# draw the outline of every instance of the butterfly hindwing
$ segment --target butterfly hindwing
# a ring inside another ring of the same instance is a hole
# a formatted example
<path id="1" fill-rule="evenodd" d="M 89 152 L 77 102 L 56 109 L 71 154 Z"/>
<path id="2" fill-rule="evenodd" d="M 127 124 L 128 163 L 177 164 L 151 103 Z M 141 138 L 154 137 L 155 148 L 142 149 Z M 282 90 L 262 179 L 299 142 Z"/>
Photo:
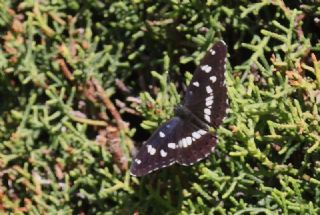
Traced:
<path id="1" fill-rule="evenodd" d="M 201 61 L 194 74 L 189 86 L 188 86 L 183 105 L 184 105 L 193 113 L 198 117 L 207 123 L 207 124 L 217 128 L 221 123 L 226 114 L 226 110 L 228 105 L 227 89 L 225 83 L 225 74 L 227 47 L 223 41 L 219 41 L 211 48 L 209 50 L 205 56 Z"/>
<path id="2" fill-rule="evenodd" d="M 201 128 L 194 128 L 196 127 L 191 128 L 190 126 L 185 126 L 185 134 L 189 134 L 178 141 L 177 162 L 178 163 L 182 165 L 191 165 L 207 157 L 215 149 L 216 141 L 216 137 L 207 131 Z"/>
<path id="3" fill-rule="evenodd" d="M 131 174 L 137 176 L 142 176 L 161 168 L 169 166 L 177 162 L 178 163 L 184 165 L 190 165 L 208 156 L 214 148 L 216 143 L 215 138 L 207 131 L 198 127 L 190 121 L 181 119 L 178 117 L 173 118 L 158 128 L 140 149 L 133 162 L 131 168 Z"/>
<path id="4" fill-rule="evenodd" d="M 187 166 L 187 165 L 191 165 L 207 157 L 214 151 L 216 144 L 216 137 L 209 133 L 207 133 L 204 135 L 198 140 L 194 142 L 187 148 L 179 148 L 178 153 L 177 159 L 179 164 Z"/>

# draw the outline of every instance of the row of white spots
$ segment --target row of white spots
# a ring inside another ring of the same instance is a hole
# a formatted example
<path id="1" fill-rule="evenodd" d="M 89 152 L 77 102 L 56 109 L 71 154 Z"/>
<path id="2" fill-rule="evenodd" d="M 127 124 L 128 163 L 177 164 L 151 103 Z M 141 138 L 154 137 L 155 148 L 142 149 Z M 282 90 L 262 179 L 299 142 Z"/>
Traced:
<path id="1" fill-rule="evenodd" d="M 181 140 L 178 141 L 178 147 L 183 148 L 185 148 L 189 146 L 196 140 L 201 138 L 201 136 L 205 135 L 207 132 L 205 130 L 201 129 L 200 130 L 193 132 L 192 135 L 181 139 Z"/>
<path id="2" fill-rule="evenodd" d="M 204 108 L 204 117 L 206 121 L 210 123 L 211 121 L 211 117 L 210 117 L 212 113 L 211 112 L 213 101 L 214 96 L 213 95 L 211 92 L 208 97 L 206 99 L 206 104 L 205 102 L 206 108 Z"/>
<path id="3" fill-rule="evenodd" d="M 208 96 L 206 98 L 206 102 L 205 104 L 206 108 L 204 108 L 204 119 L 209 123 L 211 123 L 211 111 L 214 100 L 212 99 L 214 99 L 213 92 L 213 91 L 209 84 L 207 87 L 206 85 L 206 91 L 208 94 Z M 216 76 L 211 76 L 210 79 L 212 82 L 213 83 L 215 83 L 217 79 Z"/>
<path id="4" fill-rule="evenodd" d="M 193 141 L 194 141 L 201 138 L 201 136 L 205 135 L 208 132 L 202 129 L 199 129 L 199 130 L 192 132 L 191 136 L 186 137 L 181 139 L 178 143 L 178 145 L 172 142 L 167 145 L 169 149 L 176 149 L 176 147 L 183 147 L 185 148 L 191 145 Z M 154 155 L 156 153 L 156 149 L 151 145 L 147 145 L 147 150 L 150 155 Z M 172 165 L 175 161 L 170 160 L 172 161 L 167 165 L 159 166 L 159 167 L 152 170 L 150 170 L 150 172 L 154 171 L 160 168 Z M 160 152 L 161 157 L 165 157 L 169 154 L 163 149 L 161 149 Z M 139 165 L 143 162 L 141 160 L 136 158 L 134 161 Z M 212 147 L 211 151 L 215 150 L 214 149 L 214 147 Z M 202 159 L 203 158 L 199 158 L 197 161 Z M 207 155 L 203 156 L 206 157 Z"/>
<path id="5" fill-rule="evenodd" d="M 156 151 L 156 149 L 151 145 L 147 145 L 147 152 L 151 155 L 155 155 Z M 161 157 L 166 157 L 168 153 L 164 150 L 162 149 L 161 148 L 160 153 Z M 134 161 L 138 164 L 142 163 L 141 162 L 141 161 L 137 159 Z"/>
<path id="6" fill-rule="evenodd" d="M 225 72 L 226 70 L 226 60 L 228 59 L 224 58 L 224 63 L 223 61 L 224 67 Z M 226 79 L 224 79 L 223 84 L 224 88 L 226 85 Z M 228 106 L 229 101 L 228 103 L 228 96 L 226 99 L 226 103 Z M 226 46 L 225 42 L 223 40 L 222 43 Z M 226 113 L 228 110 L 227 108 Z"/>
<path id="7" fill-rule="evenodd" d="M 210 85 L 207 85 L 206 87 L 206 91 L 209 95 L 206 99 L 206 104 L 205 102 L 206 108 L 204 110 L 204 119 L 209 123 L 211 123 L 211 111 L 213 103 L 213 98 L 214 98 L 213 94 L 213 90 Z M 206 65 L 202 66 L 201 65 L 201 69 L 206 72 L 210 72 L 212 68 L 210 66 Z M 213 84 L 214 83 L 217 81 L 217 77 L 213 75 L 214 76 L 210 76 L 210 78 L 209 78 Z M 209 51 L 213 56 L 216 53 L 215 50 L 211 49 Z M 209 67 L 210 69 L 207 68 Z"/>
<path id="8" fill-rule="evenodd" d="M 225 57 L 223 63 L 224 67 L 224 71 L 226 71 L 226 66 L 227 68 L 226 61 L 227 60 Z M 223 86 L 226 86 L 226 81 L 225 83 L 226 79 L 224 79 Z"/>
<path id="9" fill-rule="evenodd" d="M 211 114 L 211 110 L 209 108 L 205 108 L 204 111 L 204 117 L 206 121 L 211 122 L 211 117 L 210 119 Z M 211 109 L 211 106 L 210 107 Z"/>
<path id="10" fill-rule="evenodd" d="M 226 57 L 224 60 L 224 69 L 226 72 Z M 223 84 L 224 88 L 226 85 L 226 79 L 224 79 Z M 228 96 L 226 99 L 226 104 L 229 105 Z M 225 44 L 223 40 L 222 42 Z"/>
<path id="11" fill-rule="evenodd" d="M 162 168 L 169 166 L 175 163 L 174 159 L 172 158 L 171 158 L 169 163 L 167 164 L 161 165 L 155 168 L 152 168 L 147 172 L 150 173 L 159 169 Z M 203 159 L 209 155 L 210 153 L 210 151 L 203 156 L 198 158 L 195 162 L 186 164 L 182 163 L 180 164 L 185 165 L 191 165 Z M 200 133 L 204 135 L 205 133 L 206 135 L 206 131 L 202 130 L 200 130 L 196 132 L 191 133 L 193 134 L 198 134 Z M 162 151 L 161 149 L 160 154 L 162 154 L 162 157 L 166 157 L 167 155 L 167 154 L 163 149 Z M 139 165 L 143 162 L 141 160 L 136 158 L 134 161 Z M 214 145 L 211 149 L 211 151 L 212 153 L 215 149 L 215 147 Z M 157 163 L 155 163 L 156 166 L 160 164 L 158 161 Z M 217 142 L 218 144 L 218 139 Z"/>
<path id="12" fill-rule="evenodd" d="M 204 117 L 207 122 L 211 123 L 211 112 L 212 106 L 214 102 L 213 98 L 213 91 L 209 84 L 207 87 L 206 85 L 206 92 L 209 94 L 207 98 L 206 97 L 206 101 L 205 105 L 206 107 L 204 110 Z M 207 73 L 209 73 L 212 69 L 212 67 L 208 65 L 203 65 L 199 68 L 201 68 L 201 70 Z M 214 76 L 210 76 L 209 80 L 210 79 L 212 83 L 215 83 L 217 81 L 217 77 L 213 75 Z M 219 63 L 223 64 L 223 67 L 226 72 L 226 58 L 225 58 Z M 215 55 L 216 53 L 217 52 L 213 49 L 211 49 L 208 51 L 212 54 L 210 55 Z M 226 81 L 224 78 L 223 85 L 224 86 L 226 86 Z M 228 98 L 226 98 L 226 104 L 228 104 Z M 226 46 L 225 42 L 223 40 L 222 43 Z"/>
<path id="13" fill-rule="evenodd" d="M 156 151 L 156 149 L 151 145 L 147 145 L 147 152 L 151 155 L 155 155 Z M 161 157 L 166 157 L 168 153 L 165 150 L 161 149 L 160 152 Z M 176 147 L 176 144 L 174 143 L 168 143 L 168 148 L 173 149 L 177 148 Z M 159 136 L 163 138 L 164 136 L 165 138 L 165 134 L 162 131 L 161 133 L 160 131 Z M 139 160 L 134 160 L 139 164 L 142 162 Z"/>
<path id="14" fill-rule="evenodd" d="M 147 150 L 150 155 L 154 155 L 156 153 L 156 149 L 151 145 L 147 145 Z M 166 157 L 168 153 L 164 150 L 162 149 L 161 148 L 160 153 L 161 157 Z"/>
<path id="15" fill-rule="evenodd" d="M 178 146 L 181 148 L 185 147 L 183 148 L 185 148 L 192 144 L 192 138 L 190 137 L 185 137 L 187 138 L 182 138 L 182 139 L 178 141 Z"/>
<path id="16" fill-rule="evenodd" d="M 208 65 L 204 65 L 200 67 L 202 71 L 203 71 L 207 73 L 209 73 L 212 69 L 212 67 Z"/>

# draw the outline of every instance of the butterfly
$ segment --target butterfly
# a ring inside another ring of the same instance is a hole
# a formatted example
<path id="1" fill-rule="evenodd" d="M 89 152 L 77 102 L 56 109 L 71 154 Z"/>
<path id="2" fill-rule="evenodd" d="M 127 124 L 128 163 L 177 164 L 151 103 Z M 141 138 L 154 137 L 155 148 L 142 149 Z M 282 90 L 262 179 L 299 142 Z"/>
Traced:
<path id="1" fill-rule="evenodd" d="M 175 116 L 160 126 L 142 146 L 133 160 L 130 171 L 133 176 L 143 176 L 157 170 L 171 165 L 175 163 L 182 165 L 191 165 L 205 158 L 213 152 L 218 141 L 216 134 L 216 130 L 224 120 L 228 106 L 227 88 L 225 82 L 226 61 L 227 49 L 225 42 L 221 40 L 211 47 L 206 54 L 195 71 L 192 79 L 187 89 L 182 103 L 175 108 Z"/>

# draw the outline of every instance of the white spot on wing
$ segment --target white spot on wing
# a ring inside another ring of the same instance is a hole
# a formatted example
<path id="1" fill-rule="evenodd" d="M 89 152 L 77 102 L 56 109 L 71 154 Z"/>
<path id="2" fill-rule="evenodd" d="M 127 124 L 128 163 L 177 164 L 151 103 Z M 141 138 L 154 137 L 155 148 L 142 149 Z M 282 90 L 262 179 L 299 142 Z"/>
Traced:
<path id="1" fill-rule="evenodd" d="M 215 150 L 215 146 L 214 145 L 211 149 L 211 153 L 212 152 Z"/>
<path id="2" fill-rule="evenodd" d="M 202 71 L 203 71 L 207 73 L 209 73 L 212 69 L 212 67 L 208 65 L 204 65 L 200 67 Z"/>
<path id="3" fill-rule="evenodd" d="M 135 161 L 138 165 L 141 164 L 141 160 L 137 159 L 135 159 Z"/>
<path id="4" fill-rule="evenodd" d="M 211 76 L 210 79 L 212 82 L 213 83 L 215 83 L 217 79 L 216 76 Z"/>
<path id="5" fill-rule="evenodd" d="M 174 143 L 168 143 L 168 148 L 175 149 L 176 148 L 176 144 Z"/>
<path id="6" fill-rule="evenodd" d="M 192 137 L 196 138 L 194 139 L 198 139 L 202 136 L 197 132 L 193 132 L 192 135 Z"/>
<path id="7" fill-rule="evenodd" d="M 166 157 L 168 153 L 162 149 L 160 152 L 160 154 L 162 157 Z"/>
<path id="8" fill-rule="evenodd" d="M 202 157 L 201 157 L 197 159 L 196 162 L 197 162 L 203 159 Z"/>
<path id="9" fill-rule="evenodd" d="M 163 138 L 165 137 L 165 133 L 164 133 L 160 131 L 159 134 L 160 137 Z"/>
<path id="10" fill-rule="evenodd" d="M 201 129 L 197 131 L 199 132 L 198 133 L 201 135 L 205 135 L 207 132 L 205 130 Z"/>
<path id="11" fill-rule="evenodd" d="M 187 145 L 191 145 L 192 143 L 192 138 L 190 136 L 186 137 L 186 139 Z"/>
<path id="12" fill-rule="evenodd" d="M 213 100 L 215 98 L 213 97 L 215 96 L 211 95 L 207 97 L 206 100 L 207 101 Z"/>
<path id="13" fill-rule="evenodd" d="M 211 110 L 207 108 L 205 108 L 204 111 L 205 114 L 210 115 L 211 115 Z"/>
<path id="14" fill-rule="evenodd" d="M 199 87 L 199 85 L 200 87 L 199 82 L 193 82 L 192 84 L 197 87 Z"/>
<path id="15" fill-rule="evenodd" d="M 213 104 L 213 100 L 210 100 L 206 101 L 206 106 L 208 107 L 209 105 L 209 107 Z"/>
<path id="16" fill-rule="evenodd" d="M 206 86 L 206 92 L 209 94 L 213 92 L 212 88 L 210 86 Z"/>
<path id="17" fill-rule="evenodd" d="M 181 149 L 183 147 L 182 142 L 182 140 L 180 140 L 178 141 L 178 145 Z"/>
<path id="18" fill-rule="evenodd" d="M 185 138 L 183 138 L 182 141 L 182 146 L 186 148 L 188 146 L 187 142 Z"/>
<path id="19" fill-rule="evenodd" d="M 212 54 L 210 55 L 215 55 L 216 54 L 215 50 L 211 49 L 208 51 Z"/>
<path id="20" fill-rule="evenodd" d="M 209 115 L 205 114 L 204 113 L 204 117 L 206 121 L 210 123 L 211 121 L 211 119 Z"/>
<path id="21" fill-rule="evenodd" d="M 147 150 L 150 155 L 154 155 L 156 153 L 156 149 L 151 145 L 147 145 Z"/>

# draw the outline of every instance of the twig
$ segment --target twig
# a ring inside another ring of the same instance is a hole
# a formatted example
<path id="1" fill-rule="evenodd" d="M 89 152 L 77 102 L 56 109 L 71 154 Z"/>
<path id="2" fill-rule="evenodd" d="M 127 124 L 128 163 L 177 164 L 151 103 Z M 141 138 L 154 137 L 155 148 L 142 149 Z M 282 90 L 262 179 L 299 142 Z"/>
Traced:
<path id="1" fill-rule="evenodd" d="M 67 79 L 71 81 L 74 80 L 74 77 L 72 73 L 69 69 L 64 59 L 60 58 L 58 59 L 57 60 L 59 65 L 63 73 Z"/>
<path id="2" fill-rule="evenodd" d="M 110 125 L 105 128 L 106 129 L 101 129 L 99 130 L 99 134 L 96 139 L 97 142 L 101 145 L 107 145 L 114 161 L 119 169 L 122 171 L 126 171 L 128 168 L 128 160 L 123 151 L 121 147 L 120 141 L 121 141 L 119 137 L 120 136 L 119 131 L 119 129 Z"/>
<path id="3" fill-rule="evenodd" d="M 74 116 L 75 115 L 70 114 L 70 118 L 75 121 L 78 122 L 85 124 L 91 125 L 94 126 L 106 126 L 109 125 L 105 122 L 100 120 L 95 120 L 86 118 L 82 118 Z"/>
<path id="4" fill-rule="evenodd" d="M 315 70 L 314 68 L 314 74 L 315 74 L 318 85 L 319 87 L 320 85 L 320 72 L 319 63 L 317 59 L 315 54 L 312 53 L 311 56 L 314 66 Z"/>
<path id="5" fill-rule="evenodd" d="M 124 84 L 122 80 L 118 79 L 116 79 L 115 82 L 115 84 L 117 87 L 118 88 L 125 94 L 128 94 L 126 95 L 130 94 L 130 89 Z"/>
<path id="6" fill-rule="evenodd" d="M 110 112 L 116 121 L 117 125 L 120 130 L 127 130 L 127 126 L 122 119 L 122 118 L 115 106 L 107 95 L 106 95 L 104 90 L 96 79 L 92 79 L 91 82 L 94 84 L 97 91 L 97 93 L 99 97 Z"/>

